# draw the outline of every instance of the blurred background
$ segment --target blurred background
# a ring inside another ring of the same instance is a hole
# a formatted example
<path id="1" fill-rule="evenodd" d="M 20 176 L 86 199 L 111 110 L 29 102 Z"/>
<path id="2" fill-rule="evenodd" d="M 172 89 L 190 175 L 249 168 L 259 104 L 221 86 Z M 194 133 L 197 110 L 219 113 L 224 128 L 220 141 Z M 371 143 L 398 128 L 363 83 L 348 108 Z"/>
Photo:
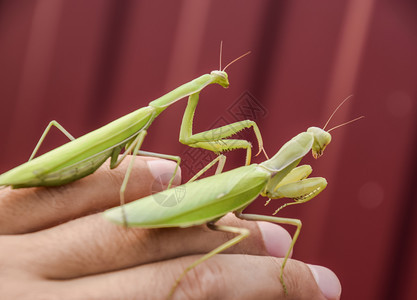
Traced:
<path id="1" fill-rule="evenodd" d="M 330 127 L 364 114 L 364 119 L 332 132 L 333 140 L 322 158 L 316 161 L 309 156 L 303 161 L 313 166 L 313 176 L 327 177 L 329 186 L 320 196 L 306 204 L 285 209 L 281 215 L 302 219 L 303 228 L 292 257 L 306 262 L 327 266 L 336 272 L 342 283 L 344 299 L 415 299 L 417 292 L 417 188 L 416 130 L 417 98 L 417 2 L 413 0 L 344 0 L 194 1 L 18 0 L 0 0 L 0 173 L 27 160 L 47 124 L 54 118 L 76 137 L 80 136 L 140 107 L 180 85 L 203 74 L 219 68 L 219 44 L 223 41 L 223 65 L 250 50 L 251 54 L 228 68 L 230 87 L 226 90 L 218 86 L 208 86 L 201 94 L 194 124 L 194 133 L 244 119 L 257 121 L 263 135 L 266 151 L 272 156 L 283 143 L 310 126 L 323 126 L 332 112 L 346 96 L 354 95 L 332 119 Z M 178 142 L 179 129 L 186 102 L 186 98 L 166 110 L 151 126 L 142 149 L 181 156 L 183 175 L 186 180 L 213 155 L 201 150 L 190 149 Z M 261 197 L 246 210 L 269 215 L 281 204 L 273 201 L 266 207 Z M 53 129 L 42 148 L 43 152 L 66 142 L 66 137 Z M 228 152 L 227 169 L 243 165 L 245 154 L 243 150 Z M 257 147 L 252 130 L 247 130 L 242 134 Z M 264 160 L 261 154 L 254 162 Z"/>

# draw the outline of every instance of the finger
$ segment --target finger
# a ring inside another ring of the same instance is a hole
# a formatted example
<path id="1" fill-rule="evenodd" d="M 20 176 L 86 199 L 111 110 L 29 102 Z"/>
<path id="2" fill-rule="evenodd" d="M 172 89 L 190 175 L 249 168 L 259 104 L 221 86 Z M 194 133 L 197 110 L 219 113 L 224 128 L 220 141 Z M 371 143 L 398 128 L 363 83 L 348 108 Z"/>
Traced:
<path id="1" fill-rule="evenodd" d="M 333 295 L 324 296 L 316 282 L 308 266 L 298 261 L 289 260 L 285 270 L 285 281 L 288 294 L 285 295 L 279 277 L 282 259 L 258 256 L 221 254 L 213 257 L 190 271 L 179 284 L 173 295 L 173 299 L 258 299 L 283 299 L 312 300 L 339 299 L 341 290 L 336 291 Z M 166 299 L 175 281 L 184 268 L 194 262 L 200 256 L 188 256 L 128 269 L 99 275 L 85 277 L 68 281 L 55 282 L 53 287 L 45 285 L 46 292 L 50 295 L 52 290 L 57 294 L 52 296 L 61 299 L 63 295 L 70 299 L 85 298 L 87 294 L 89 299 Z M 340 283 L 334 273 L 327 269 L 327 275 L 323 271 L 321 276 L 328 276 L 328 283 L 340 288 Z"/>
<path id="2" fill-rule="evenodd" d="M 30 253 L 30 265 L 34 272 L 42 277 L 60 279 L 71 278 L 112 271 L 192 254 L 205 254 L 234 237 L 235 235 L 211 230 L 205 226 L 196 226 L 188 228 L 172 228 L 156 229 L 126 228 L 110 223 L 99 215 L 91 215 L 47 230 L 16 237 L 7 244 L 14 243 L 15 250 L 10 263 L 22 268 L 27 267 L 28 253 Z M 224 253 L 248 253 L 258 255 L 269 255 L 263 236 L 256 222 L 246 221 L 241 220 L 230 214 L 218 223 L 238 227 L 244 227 L 249 229 L 251 233 L 249 238 L 228 249 Z M 271 227 L 269 240 L 274 244 L 280 243 L 272 239 L 286 236 L 280 232 L 285 230 L 276 224 L 271 226 L 275 226 L 277 234 L 273 237 Z M 281 242 L 286 244 L 288 250 L 291 239 L 284 238 Z M 279 255 L 284 256 L 287 250 Z"/>
<path id="3" fill-rule="evenodd" d="M 118 168 L 110 170 L 108 162 L 91 175 L 74 182 L 58 187 L 49 187 L 29 188 L 13 190 L 9 188 L 0 191 L 0 234 L 26 233 L 50 227 L 63 222 L 99 211 L 118 205 L 120 200 L 119 191 L 130 159 L 125 159 Z M 159 176 L 173 173 L 176 165 L 173 161 L 142 157 L 137 157 L 129 181 L 125 194 L 126 201 L 131 201 L 150 194 L 152 189 L 155 191 L 162 190 L 163 185 L 168 183 L 170 176 Z M 177 173 L 174 183 L 179 185 L 180 179 L 180 172 Z M 159 179 L 163 181 L 162 186 Z"/>
<path id="4" fill-rule="evenodd" d="M 288 259 L 284 274 L 284 279 L 287 292 L 286 294 L 279 278 L 283 259 L 249 255 L 244 256 L 240 255 L 224 255 L 220 254 L 210 259 L 193 269 L 181 280 L 175 293 L 174 299 L 261 299 L 292 299 L 325 300 L 326 298 L 317 283 L 309 267 L 303 263 L 295 260 Z M 194 256 L 180 259 L 181 263 L 177 264 L 174 263 L 171 277 L 174 277 L 174 282 L 187 266 L 191 265 L 198 257 Z M 321 276 L 329 276 L 333 281 L 328 280 L 327 284 L 341 287 L 340 283 L 334 273 L 327 269 L 334 276 L 332 277 L 322 271 Z M 338 296 L 330 295 L 329 299 L 338 299 L 340 296 L 340 289 Z"/>

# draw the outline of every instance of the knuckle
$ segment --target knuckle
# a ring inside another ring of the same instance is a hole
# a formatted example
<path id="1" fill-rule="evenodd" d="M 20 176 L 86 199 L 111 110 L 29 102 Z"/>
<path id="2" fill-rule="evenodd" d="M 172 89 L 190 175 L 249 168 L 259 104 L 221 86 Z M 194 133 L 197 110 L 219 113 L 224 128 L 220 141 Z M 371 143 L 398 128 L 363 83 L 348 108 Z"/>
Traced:
<path id="1" fill-rule="evenodd" d="M 163 258 L 166 248 L 161 245 L 165 244 L 164 242 L 164 232 L 168 230 L 164 229 L 155 229 L 131 228 L 126 228 L 119 226 L 115 229 L 117 230 L 116 235 L 118 235 L 119 245 L 120 249 L 119 250 L 129 256 L 129 252 L 136 258 L 140 253 L 140 261 L 137 261 L 137 263 L 144 262 L 151 262 L 161 258 Z"/>
<path id="2" fill-rule="evenodd" d="M 179 299 L 219 299 L 222 293 L 225 289 L 226 277 L 224 267 L 215 260 L 210 260 L 190 270 L 184 277 L 179 284 L 176 295 Z"/>
<path id="3" fill-rule="evenodd" d="M 121 228 L 122 234 L 125 241 L 125 245 L 127 244 L 134 249 L 134 253 L 149 253 L 158 250 L 157 247 L 154 247 L 155 244 L 159 244 L 158 239 L 159 234 L 160 230 L 158 229 L 148 230 L 150 229 L 134 228 L 129 228 L 126 232 L 125 228 Z"/>
<path id="4" fill-rule="evenodd" d="M 232 247 L 228 250 L 224 251 L 224 253 L 248 253 L 256 255 L 264 255 L 268 254 L 265 248 L 262 236 L 259 227 L 257 226 L 257 222 L 252 221 L 242 220 L 236 217 L 231 212 L 222 219 L 217 223 L 222 224 L 226 224 L 230 226 L 242 228 L 246 228 L 249 232 L 249 236 L 241 241 L 237 244 Z M 224 232 L 224 242 L 236 237 L 236 233 Z"/>
<path id="5" fill-rule="evenodd" d="M 286 286 L 289 299 L 305 299 L 320 300 L 324 299 L 323 296 L 314 280 L 305 275 L 310 273 L 310 272 L 306 264 L 300 261 L 289 259 L 284 269 L 284 274 L 283 278 Z M 276 260 L 276 262 L 279 272 L 281 271 L 281 266 L 282 260 Z M 282 287 L 282 294 L 284 294 L 284 291 Z M 278 283 L 281 285 L 281 282 Z"/>

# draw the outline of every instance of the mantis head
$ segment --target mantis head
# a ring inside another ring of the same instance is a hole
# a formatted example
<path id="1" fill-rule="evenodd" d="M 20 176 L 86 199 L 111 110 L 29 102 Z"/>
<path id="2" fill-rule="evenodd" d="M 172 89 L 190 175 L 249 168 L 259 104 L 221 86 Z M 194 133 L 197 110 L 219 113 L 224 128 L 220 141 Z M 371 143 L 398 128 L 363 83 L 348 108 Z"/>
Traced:
<path id="1" fill-rule="evenodd" d="M 229 86 L 228 76 L 226 72 L 225 71 L 228 67 L 234 63 L 250 53 L 250 51 L 240 56 L 232 61 L 228 64 L 222 70 L 222 41 L 220 44 L 220 55 L 219 70 L 212 71 L 210 74 L 213 78 L 213 83 L 217 83 L 225 88 Z"/>
<path id="2" fill-rule="evenodd" d="M 215 70 L 216 71 L 212 71 L 210 74 L 213 78 L 213 83 L 217 83 L 223 87 L 226 88 L 229 86 L 229 82 L 227 73 L 225 71 Z"/>
<path id="3" fill-rule="evenodd" d="M 315 159 L 319 158 L 323 153 L 326 147 L 331 141 L 331 134 L 326 131 L 318 127 L 311 127 L 307 129 L 307 132 L 312 133 L 314 137 L 314 139 L 312 149 L 312 154 Z"/>

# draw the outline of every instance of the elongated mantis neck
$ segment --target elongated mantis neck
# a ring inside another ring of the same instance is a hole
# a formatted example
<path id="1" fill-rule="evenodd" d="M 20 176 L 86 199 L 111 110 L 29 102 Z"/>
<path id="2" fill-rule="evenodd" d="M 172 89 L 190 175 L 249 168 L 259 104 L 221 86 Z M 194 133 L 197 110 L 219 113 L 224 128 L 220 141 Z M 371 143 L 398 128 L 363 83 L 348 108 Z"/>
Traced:
<path id="1" fill-rule="evenodd" d="M 170 92 L 159 98 L 149 103 L 149 105 L 157 109 L 158 110 L 158 114 L 164 110 L 171 105 L 183 98 L 193 94 L 198 93 L 209 84 L 217 83 L 222 86 L 226 88 L 229 86 L 228 78 L 226 73 L 222 71 L 214 71 L 209 74 L 205 74 L 189 82 L 184 84 Z"/>
<path id="2" fill-rule="evenodd" d="M 313 135 L 307 132 L 302 132 L 294 137 L 283 145 L 275 155 L 269 159 L 259 164 L 264 168 L 274 173 L 281 171 L 292 163 L 304 157 L 310 150 L 313 144 L 314 140 Z"/>

